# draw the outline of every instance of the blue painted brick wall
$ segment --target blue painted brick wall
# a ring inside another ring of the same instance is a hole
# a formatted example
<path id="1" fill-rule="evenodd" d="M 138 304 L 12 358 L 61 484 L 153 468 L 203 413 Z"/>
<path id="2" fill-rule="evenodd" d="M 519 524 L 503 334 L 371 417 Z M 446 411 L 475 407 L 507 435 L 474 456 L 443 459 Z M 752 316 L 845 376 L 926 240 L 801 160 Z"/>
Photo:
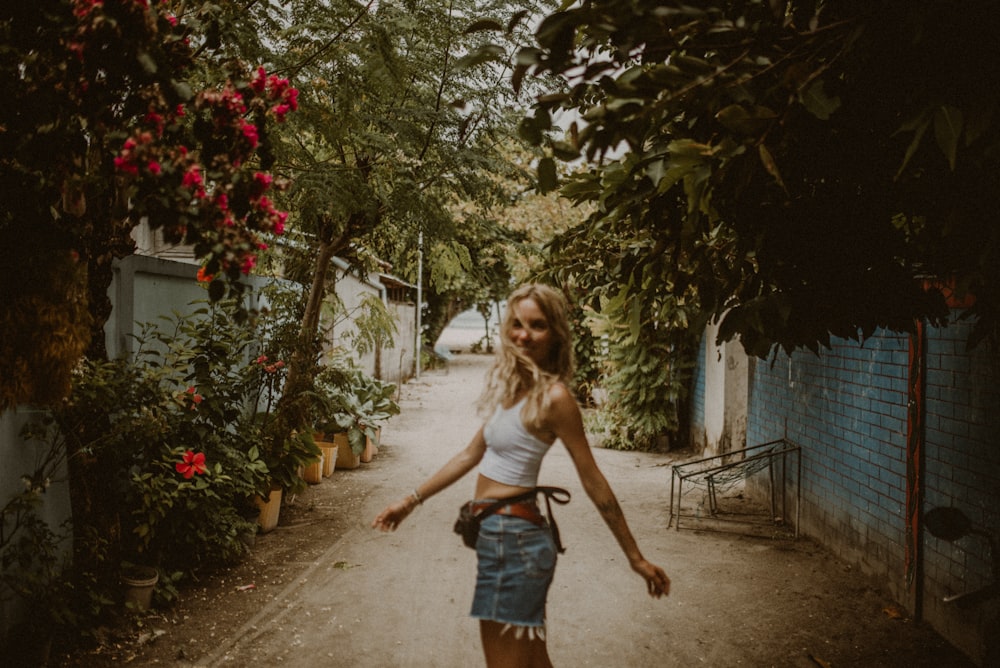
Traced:
<path id="1" fill-rule="evenodd" d="M 929 335 L 927 360 L 926 481 L 925 508 L 952 506 L 961 509 L 977 527 L 984 528 L 1000 539 L 1000 355 L 986 345 L 968 353 L 966 347 L 970 324 L 957 323 Z M 982 536 L 969 536 L 950 544 L 927 534 L 924 541 L 925 587 L 925 616 L 948 637 L 975 656 L 977 639 L 970 637 L 971 630 L 976 628 L 975 612 L 964 612 L 941 602 L 943 596 L 977 589 L 991 581 L 989 543 Z"/>
<path id="2" fill-rule="evenodd" d="M 704 335 L 698 349 L 701 354 L 694 370 L 694 377 L 692 381 L 691 412 L 691 432 L 690 437 L 696 449 L 705 448 L 705 432 L 704 427 L 705 413 L 706 371 L 705 365 L 706 343 Z"/>
<path id="3" fill-rule="evenodd" d="M 828 546 L 838 555 L 879 577 L 898 600 L 906 600 L 904 561 L 908 353 L 909 337 L 882 331 L 863 345 L 838 339 L 818 357 L 810 353 L 779 354 L 772 360 L 754 362 L 750 380 L 747 441 L 749 445 L 786 437 L 803 446 L 802 505 L 801 530 Z M 945 328 L 928 330 L 925 412 L 925 510 L 939 505 L 960 507 L 976 524 L 1000 536 L 1000 350 L 985 344 L 969 353 L 966 348 L 970 324 L 957 322 Z M 974 535 L 950 544 L 927 535 L 924 540 L 923 617 L 972 657 L 982 654 L 983 620 L 981 613 L 961 611 L 940 601 L 944 595 L 976 588 L 990 581 L 988 542 Z"/>

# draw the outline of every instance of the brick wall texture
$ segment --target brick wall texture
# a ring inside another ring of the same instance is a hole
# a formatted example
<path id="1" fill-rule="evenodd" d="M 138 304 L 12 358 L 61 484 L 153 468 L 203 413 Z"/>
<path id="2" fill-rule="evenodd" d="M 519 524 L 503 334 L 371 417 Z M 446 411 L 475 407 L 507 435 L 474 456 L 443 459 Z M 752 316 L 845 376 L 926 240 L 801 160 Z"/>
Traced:
<path id="1" fill-rule="evenodd" d="M 748 446 L 785 437 L 802 446 L 802 496 L 801 531 L 826 545 L 839 556 L 879 579 L 899 601 L 908 601 L 904 567 L 905 541 L 907 414 L 910 340 L 908 336 L 883 331 L 862 343 L 838 339 L 818 356 L 806 351 L 751 363 L 747 441 Z M 959 507 L 975 524 L 1000 535 L 1000 358 L 994 346 L 982 345 L 970 352 L 965 349 L 970 325 L 958 322 L 945 328 L 927 330 L 926 359 L 925 510 L 940 505 Z M 973 535 L 950 544 L 926 534 L 924 538 L 924 617 L 974 657 L 976 640 L 970 634 L 978 620 L 939 602 L 942 596 L 986 584 L 990 579 L 990 558 L 987 541 Z"/>

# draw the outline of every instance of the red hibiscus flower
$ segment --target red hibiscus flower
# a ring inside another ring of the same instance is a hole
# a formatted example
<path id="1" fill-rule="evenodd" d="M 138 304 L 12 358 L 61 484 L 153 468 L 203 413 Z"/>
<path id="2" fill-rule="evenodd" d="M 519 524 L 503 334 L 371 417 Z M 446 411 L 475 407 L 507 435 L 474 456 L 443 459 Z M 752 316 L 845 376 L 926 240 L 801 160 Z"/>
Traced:
<path id="1" fill-rule="evenodd" d="M 183 475 L 185 479 L 189 479 L 195 474 L 204 474 L 207 470 L 204 453 L 195 453 L 188 449 L 184 454 L 181 462 L 176 463 L 176 470 Z"/>
<path id="2" fill-rule="evenodd" d="M 196 392 L 196 388 L 192 386 L 187 389 L 184 394 L 187 395 L 190 402 L 190 406 L 191 410 L 196 410 L 198 404 L 199 404 L 203 401 L 204 397 Z"/>

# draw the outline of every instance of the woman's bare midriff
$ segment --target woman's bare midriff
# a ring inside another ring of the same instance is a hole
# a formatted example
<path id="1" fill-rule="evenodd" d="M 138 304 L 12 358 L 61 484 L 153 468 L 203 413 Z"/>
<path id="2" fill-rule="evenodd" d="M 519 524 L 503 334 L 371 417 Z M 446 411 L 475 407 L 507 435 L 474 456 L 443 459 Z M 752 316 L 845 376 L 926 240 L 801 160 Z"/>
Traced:
<path id="1" fill-rule="evenodd" d="M 500 499 L 512 497 L 526 492 L 530 492 L 533 488 L 508 485 L 491 479 L 486 477 L 478 473 L 475 494 L 475 499 Z"/>

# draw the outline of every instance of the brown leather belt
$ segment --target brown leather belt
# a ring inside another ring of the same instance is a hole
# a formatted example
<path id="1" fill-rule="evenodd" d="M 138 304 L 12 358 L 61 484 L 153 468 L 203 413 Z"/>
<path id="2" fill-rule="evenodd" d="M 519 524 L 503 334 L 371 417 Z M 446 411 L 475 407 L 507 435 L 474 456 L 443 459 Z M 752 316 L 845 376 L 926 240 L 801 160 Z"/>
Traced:
<path id="1" fill-rule="evenodd" d="M 516 502 L 501 507 L 495 514 L 512 516 L 527 520 L 541 527 L 546 525 L 545 519 L 535 503 L 529 502 Z M 473 503 L 472 507 L 473 513 L 478 513 L 489 506 L 491 502 L 485 502 L 483 503 Z"/>

